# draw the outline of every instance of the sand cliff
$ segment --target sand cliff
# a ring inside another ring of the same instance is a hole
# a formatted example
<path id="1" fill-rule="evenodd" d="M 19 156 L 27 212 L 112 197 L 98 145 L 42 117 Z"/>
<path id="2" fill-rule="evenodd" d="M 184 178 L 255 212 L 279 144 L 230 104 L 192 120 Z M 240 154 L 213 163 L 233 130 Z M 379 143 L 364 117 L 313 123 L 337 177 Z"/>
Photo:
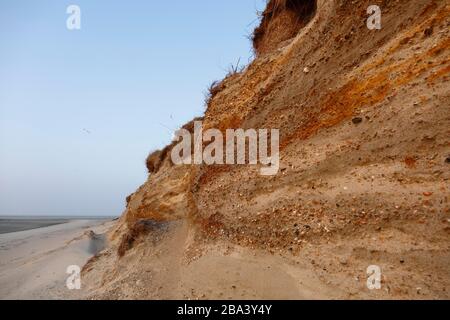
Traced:
<path id="1" fill-rule="evenodd" d="M 449 206 L 450 108 L 449 74 L 450 70 L 450 6 L 447 1 L 429 0 L 370 1 L 326 0 L 270 0 L 254 35 L 255 59 L 242 71 L 231 72 L 226 78 L 212 86 L 203 121 L 204 128 L 279 128 L 281 169 L 276 176 L 260 176 L 258 166 L 241 165 L 233 166 L 173 165 L 170 158 L 171 145 L 148 159 L 150 173 L 146 183 L 127 199 L 127 210 L 109 234 L 111 246 L 93 259 L 84 267 L 83 278 L 90 287 L 88 298 L 139 299 L 284 298 L 288 299 L 329 298 L 450 298 L 450 210 Z M 382 29 L 370 31 L 366 25 L 368 5 L 377 4 L 382 10 Z M 368 291 L 366 270 L 369 265 L 379 265 L 382 270 L 382 289 Z M 192 122 L 184 127 L 192 131 Z"/>

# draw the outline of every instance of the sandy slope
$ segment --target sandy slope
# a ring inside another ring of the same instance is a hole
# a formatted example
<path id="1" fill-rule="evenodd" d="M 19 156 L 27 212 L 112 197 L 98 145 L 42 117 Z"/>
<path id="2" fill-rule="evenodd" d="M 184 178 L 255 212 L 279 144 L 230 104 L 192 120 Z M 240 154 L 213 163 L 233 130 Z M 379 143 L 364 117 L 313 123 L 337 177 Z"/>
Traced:
<path id="1" fill-rule="evenodd" d="M 43 228 L 0 235 L 0 299 L 58 299 L 77 298 L 81 296 L 83 292 L 71 291 L 66 288 L 66 270 L 69 265 L 78 265 L 82 267 L 91 256 L 91 241 L 86 232 L 92 230 L 97 233 L 103 233 L 109 226 L 105 221 L 80 220 Z"/>
<path id="2" fill-rule="evenodd" d="M 254 251 L 236 247 L 221 243 L 200 245 L 193 242 L 189 226 L 183 223 L 173 223 L 164 234 L 159 236 L 149 235 L 144 244 L 125 257 L 116 265 L 109 263 L 117 258 L 114 251 L 106 250 L 86 268 L 95 267 L 95 272 L 91 270 L 82 276 L 92 287 L 88 298 L 101 299 L 262 299 L 298 299 L 329 298 L 339 296 L 322 284 L 309 265 L 300 265 L 296 262 L 279 256 L 269 255 L 262 251 Z"/>
<path id="3" fill-rule="evenodd" d="M 124 257 L 119 258 L 114 247 L 104 251 L 85 266 L 83 278 L 87 285 L 85 298 L 92 299 L 406 299 L 446 299 L 449 295 L 448 242 L 444 239 L 432 244 L 424 237 L 413 236 L 400 226 L 373 233 L 365 233 L 351 236 L 328 238 L 306 244 L 299 253 L 294 255 L 285 253 L 281 250 L 274 254 L 262 249 L 243 247 L 223 240 L 213 241 L 196 239 L 195 227 L 182 222 L 175 222 L 162 232 L 152 232 Z M 376 264 L 382 268 L 382 290 L 371 290 L 367 288 L 367 266 Z"/>

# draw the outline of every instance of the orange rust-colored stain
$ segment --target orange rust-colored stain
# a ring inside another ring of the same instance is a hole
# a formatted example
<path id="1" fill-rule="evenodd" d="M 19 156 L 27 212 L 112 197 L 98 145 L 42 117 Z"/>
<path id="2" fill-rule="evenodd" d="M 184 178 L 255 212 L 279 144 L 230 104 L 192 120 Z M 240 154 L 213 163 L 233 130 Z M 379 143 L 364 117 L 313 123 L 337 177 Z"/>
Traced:
<path id="1" fill-rule="evenodd" d="M 361 80 L 354 78 L 350 80 L 343 86 L 339 89 L 326 95 L 320 104 L 320 111 L 309 119 L 308 123 L 283 139 L 279 148 L 283 149 L 295 139 L 304 140 L 315 134 L 322 129 L 334 126 L 353 115 L 355 111 L 364 107 L 373 106 L 381 102 L 386 98 L 388 94 L 393 93 L 401 86 L 411 82 L 419 77 L 432 68 L 447 62 L 431 61 L 430 57 L 435 55 L 445 48 L 449 47 L 450 43 L 450 39 L 445 39 L 431 49 L 423 53 L 399 62 L 392 62 L 385 66 L 380 66 L 376 64 L 370 69 L 364 68 L 367 74 L 373 73 L 373 75 Z M 448 70 L 445 68 L 438 73 L 440 76 Z"/>
<path id="2" fill-rule="evenodd" d="M 422 17 L 429 14 L 431 12 L 435 10 L 438 6 L 435 0 L 432 0 L 424 9 L 420 14 L 419 16 Z"/>
<path id="3" fill-rule="evenodd" d="M 201 231 L 212 237 L 217 236 L 220 230 L 225 228 L 225 226 L 223 222 L 222 221 L 222 215 L 218 214 L 214 214 L 207 218 L 196 217 L 196 222 L 198 226 L 199 224 Z"/>
<path id="4" fill-rule="evenodd" d="M 427 97 L 422 95 L 421 97 L 420 95 L 420 101 L 421 103 L 425 103 L 428 99 Z"/>
<path id="5" fill-rule="evenodd" d="M 161 204 L 157 209 L 151 205 L 147 205 L 143 204 L 135 211 L 131 212 L 127 215 L 127 223 L 129 226 L 133 224 L 137 221 L 141 219 L 151 219 L 158 222 L 167 221 L 167 217 L 170 216 L 170 208 Z M 168 213 L 165 217 L 161 213 L 165 211 Z"/>
<path id="6" fill-rule="evenodd" d="M 408 168 L 412 168 L 411 169 L 416 167 L 416 159 L 412 157 L 406 157 L 404 160 L 405 163 Z"/>
<path id="7" fill-rule="evenodd" d="M 373 105 L 383 100 L 387 95 L 390 89 L 388 78 L 386 74 L 380 74 L 365 80 L 354 79 L 350 81 L 339 90 L 328 94 L 323 100 L 321 104 L 320 112 L 312 117 L 308 124 L 282 140 L 280 147 L 283 148 L 295 139 L 305 139 L 317 133 L 320 129 L 332 127 L 352 115 L 356 109 L 360 108 L 366 105 Z"/>
<path id="8" fill-rule="evenodd" d="M 242 119 L 238 116 L 234 114 L 229 115 L 231 116 L 226 117 L 219 123 L 218 128 L 222 133 L 226 133 L 226 129 L 238 129 L 240 126 L 242 122 Z"/>
<path id="9" fill-rule="evenodd" d="M 428 55 L 432 57 L 436 56 L 444 52 L 450 48 L 450 39 L 446 39 L 440 43 L 429 50 L 427 52 Z"/>
<path id="10" fill-rule="evenodd" d="M 223 173 L 231 170 L 231 165 L 212 165 L 210 166 L 204 166 L 201 171 L 201 175 L 198 181 L 199 185 L 203 185 L 210 181 L 215 177 Z M 242 123 L 242 119 L 234 114 L 230 114 L 232 115 L 227 116 L 223 119 L 220 122 L 217 126 L 218 130 L 220 130 L 225 137 L 226 129 L 239 129 Z M 210 127 L 207 125 L 204 129 L 208 129 Z"/>
<path id="11" fill-rule="evenodd" d="M 199 185 L 204 185 L 210 181 L 215 177 L 223 173 L 228 172 L 232 169 L 232 165 L 212 165 L 210 166 L 204 166 L 202 170 L 201 175 L 199 179 Z"/>
<path id="12" fill-rule="evenodd" d="M 426 78 L 428 79 L 426 79 L 428 83 L 432 83 L 437 79 L 442 77 L 450 73 L 450 65 L 447 66 L 439 70 L 431 75 Z"/>

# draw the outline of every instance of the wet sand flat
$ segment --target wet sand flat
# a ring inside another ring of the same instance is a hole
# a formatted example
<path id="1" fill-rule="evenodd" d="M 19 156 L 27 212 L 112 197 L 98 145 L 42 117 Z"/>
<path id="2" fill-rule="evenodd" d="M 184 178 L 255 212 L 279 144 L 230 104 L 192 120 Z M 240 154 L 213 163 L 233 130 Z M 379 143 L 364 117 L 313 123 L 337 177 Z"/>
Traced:
<path id="1" fill-rule="evenodd" d="M 0 218 L 0 234 L 10 233 L 15 232 L 30 230 L 40 228 L 66 223 L 70 221 L 66 219 L 30 219 L 26 218 L 22 219 L 10 219 Z"/>

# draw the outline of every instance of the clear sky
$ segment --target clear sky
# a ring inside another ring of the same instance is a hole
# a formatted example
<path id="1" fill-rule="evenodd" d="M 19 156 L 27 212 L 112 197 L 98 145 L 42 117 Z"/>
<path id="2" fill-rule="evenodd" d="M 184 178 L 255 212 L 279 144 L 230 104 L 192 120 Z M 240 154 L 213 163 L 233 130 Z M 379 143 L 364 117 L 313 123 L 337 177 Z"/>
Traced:
<path id="1" fill-rule="evenodd" d="M 248 62 L 252 55 L 250 41 L 246 38 L 257 24 L 256 11 L 263 8 L 265 0 L 180 0 L 164 1 L 142 0 L 0 0 L 0 215 L 120 215 L 124 209 L 125 197 L 136 190 L 147 178 L 144 162 L 149 151 L 166 145 L 171 139 L 170 128 L 174 129 L 204 112 L 203 95 L 209 83 L 224 76 L 229 65 L 237 61 Z M 68 31 L 66 7 L 76 3 L 81 9 L 81 30 Z"/>

